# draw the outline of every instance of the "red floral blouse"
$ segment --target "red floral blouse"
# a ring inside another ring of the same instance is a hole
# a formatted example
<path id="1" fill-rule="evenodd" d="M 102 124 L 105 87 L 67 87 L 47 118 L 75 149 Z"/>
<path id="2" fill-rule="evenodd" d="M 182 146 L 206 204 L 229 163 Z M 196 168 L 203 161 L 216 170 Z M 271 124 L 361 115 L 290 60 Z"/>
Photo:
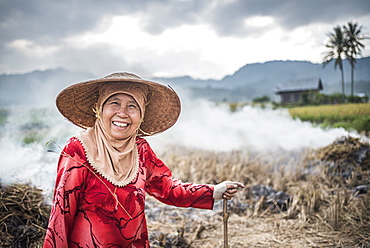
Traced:
<path id="1" fill-rule="evenodd" d="M 182 207 L 190 207 L 208 209 L 212 209 L 214 201 L 213 196 L 214 186 L 183 183 L 179 180 L 173 179 L 169 169 L 154 153 L 145 139 L 137 138 L 137 147 L 139 155 L 139 168 L 136 178 L 124 187 L 117 187 L 98 174 L 87 161 L 84 149 L 80 141 L 76 138 L 71 138 L 65 147 L 59 160 L 57 174 L 53 205 L 43 247 L 54 247 L 58 248 L 69 247 L 149 247 L 147 228 L 144 210 L 146 193 L 153 196 L 162 202 L 166 204 Z"/>

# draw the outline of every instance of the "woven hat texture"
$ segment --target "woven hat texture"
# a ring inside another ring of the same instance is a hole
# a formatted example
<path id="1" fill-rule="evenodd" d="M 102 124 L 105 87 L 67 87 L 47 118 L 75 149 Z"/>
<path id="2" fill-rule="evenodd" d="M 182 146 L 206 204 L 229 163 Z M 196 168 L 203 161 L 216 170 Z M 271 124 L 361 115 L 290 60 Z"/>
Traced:
<path id="1" fill-rule="evenodd" d="M 169 87 L 155 82 L 145 80 L 131 73 L 113 73 L 103 78 L 77 83 L 66 88 L 60 92 L 56 99 L 56 104 L 58 109 L 62 115 L 74 124 L 82 128 L 93 127 L 95 123 L 96 117 L 93 110 L 98 99 L 99 89 L 103 84 L 115 82 L 125 84 L 130 88 L 134 88 L 141 92 L 145 92 L 147 101 L 145 109 L 144 120 L 140 127 L 139 134 L 141 136 L 150 135 L 162 132 L 173 126 L 176 122 L 180 114 L 181 108 L 180 100 L 176 92 Z"/>

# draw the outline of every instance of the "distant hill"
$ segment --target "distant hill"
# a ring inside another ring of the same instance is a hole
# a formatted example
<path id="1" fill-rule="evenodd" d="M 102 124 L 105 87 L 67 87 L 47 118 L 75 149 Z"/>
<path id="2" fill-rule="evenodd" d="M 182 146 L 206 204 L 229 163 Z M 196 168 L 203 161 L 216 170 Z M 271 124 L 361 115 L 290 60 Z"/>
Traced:
<path id="1" fill-rule="evenodd" d="M 321 78 L 323 83 L 324 88 L 323 93 L 332 94 L 330 93 L 341 92 L 341 78 L 339 68 L 335 71 L 333 63 L 328 64 L 324 69 L 322 64 L 317 64 L 305 61 L 272 61 L 264 63 L 247 64 L 234 73 L 233 75 L 229 75 L 218 81 L 212 80 L 196 80 L 189 77 L 173 78 L 155 78 L 155 80 L 164 83 L 169 84 L 174 87 L 186 87 L 190 88 L 195 96 L 205 97 L 211 100 L 218 101 L 226 100 L 231 101 L 247 101 L 259 96 L 268 95 L 273 99 L 276 85 L 286 82 L 295 80 L 313 78 Z M 370 97 L 370 57 L 357 59 L 355 74 L 355 92 L 366 92 Z M 344 64 L 344 72 L 346 87 L 346 94 L 350 93 L 350 67 L 345 59 Z"/>
<path id="2" fill-rule="evenodd" d="M 169 85 L 176 90 L 187 89 L 190 93 L 192 97 L 201 98 L 205 98 L 214 101 L 249 101 L 254 98 L 266 95 L 274 100 L 274 91 L 277 85 L 288 81 L 311 78 L 321 78 L 323 83 L 324 91 L 322 92 L 328 94 L 337 92 L 341 92 L 341 79 L 339 69 L 335 70 L 332 63 L 323 68 L 322 64 L 317 64 L 304 61 L 272 61 L 264 63 L 260 63 L 248 64 L 242 67 L 232 75 L 229 75 L 220 80 L 200 80 L 194 79 L 188 76 L 172 78 L 153 78 L 154 81 Z M 49 106 L 54 103 L 55 98 L 60 90 L 75 82 L 88 80 L 95 78 L 92 74 L 77 72 L 72 72 L 60 68 L 21 74 L 6 74 L 0 75 L 0 106 L 17 105 L 21 103 L 27 105 Z M 355 75 L 355 93 L 364 92 L 370 96 L 370 57 L 365 57 L 357 60 Z M 344 71 L 346 86 L 346 93 L 350 93 L 350 68 L 347 61 L 344 61 Z"/>
<path id="3" fill-rule="evenodd" d="M 58 93 L 64 88 L 76 82 L 94 78 L 91 74 L 78 72 L 72 72 L 59 68 L 57 69 L 53 69 L 42 71 L 37 70 L 30 73 L 20 74 L 6 74 L 0 75 L 0 106 L 19 105 L 44 106 L 49 106 L 54 105 L 55 99 Z"/>

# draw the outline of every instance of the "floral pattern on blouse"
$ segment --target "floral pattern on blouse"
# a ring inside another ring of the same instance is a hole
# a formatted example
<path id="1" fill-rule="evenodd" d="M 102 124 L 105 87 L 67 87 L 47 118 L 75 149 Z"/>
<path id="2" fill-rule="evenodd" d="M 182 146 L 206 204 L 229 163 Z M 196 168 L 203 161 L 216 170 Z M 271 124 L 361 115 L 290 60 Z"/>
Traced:
<path id="1" fill-rule="evenodd" d="M 190 207 L 206 209 L 212 209 L 214 201 L 213 196 L 214 186 L 201 184 L 183 183 L 179 180 L 173 179 L 171 171 L 155 154 L 145 139 L 138 137 L 136 142 L 139 156 L 139 167 L 136 177 L 127 185 L 123 187 L 117 187 L 98 174 L 87 161 L 85 152 L 81 143 L 77 138 L 73 137 L 68 142 L 59 158 L 53 204 L 44 244 L 44 248 L 81 247 L 128 247 L 133 248 L 150 247 L 148 237 L 146 220 L 144 211 L 146 194 L 152 195 L 163 203 L 180 207 Z"/>

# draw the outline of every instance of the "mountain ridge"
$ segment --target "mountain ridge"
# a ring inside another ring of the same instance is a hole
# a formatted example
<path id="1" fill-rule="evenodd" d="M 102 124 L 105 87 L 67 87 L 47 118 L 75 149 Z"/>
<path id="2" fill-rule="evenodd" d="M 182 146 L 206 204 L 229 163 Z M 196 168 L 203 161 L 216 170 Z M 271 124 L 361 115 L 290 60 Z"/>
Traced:
<path id="1" fill-rule="evenodd" d="M 198 98 L 205 98 L 212 101 L 249 101 L 256 97 L 266 95 L 273 99 L 276 85 L 290 81 L 311 78 L 320 78 L 324 86 L 324 93 L 330 93 L 341 92 L 341 79 L 339 69 L 335 70 L 333 62 L 329 63 L 325 68 L 321 64 L 317 64 L 307 61 L 299 61 L 289 60 L 287 61 L 277 60 L 260 63 L 253 63 L 244 65 L 232 74 L 226 76 L 220 80 L 210 79 L 194 79 L 189 76 L 166 78 L 153 78 L 149 79 L 160 83 L 169 85 L 176 90 L 186 89 L 191 96 Z M 13 95 L 16 93 L 18 98 L 22 100 L 25 104 L 38 102 L 46 104 L 53 103 L 56 96 L 62 89 L 76 82 L 89 80 L 94 78 L 93 74 L 81 72 L 74 72 L 61 68 L 55 68 L 42 71 L 38 70 L 29 73 L 17 74 L 4 74 L 0 75 L 0 106 L 9 105 L 13 105 L 17 102 Z M 370 57 L 365 57 L 357 60 L 355 75 L 355 93 L 363 92 L 370 96 Z M 349 88 L 350 80 L 350 68 L 348 61 L 344 60 L 344 71 L 346 86 L 346 94 L 350 92 Z"/>
<path id="2" fill-rule="evenodd" d="M 260 63 L 247 64 L 237 70 L 234 74 L 226 76 L 220 80 L 203 80 L 186 77 L 186 85 L 191 88 L 192 94 L 202 97 L 202 96 L 215 101 L 225 100 L 230 101 L 247 101 L 259 96 L 266 95 L 273 99 L 276 85 L 290 81 L 314 78 L 321 79 L 324 85 L 324 93 L 330 94 L 331 93 L 341 92 L 341 79 L 339 69 L 334 69 L 334 62 L 330 62 L 324 69 L 323 64 L 314 63 L 307 61 L 297 61 L 289 60 L 287 61 L 277 60 Z M 370 57 L 366 57 L 357 60 L 355 75 L 355 92 L 363 92 L 370 96 Z M 176 78 L 155 78 L 157 81 L 179 87 L 183 86 L 185 77 L 180 77 Z M 350 91 L 350 67 L 348 61 L 343 60 L 347 95 Z M 219 94 L 221 89 L 224 90 L 223 94 Z"/>

